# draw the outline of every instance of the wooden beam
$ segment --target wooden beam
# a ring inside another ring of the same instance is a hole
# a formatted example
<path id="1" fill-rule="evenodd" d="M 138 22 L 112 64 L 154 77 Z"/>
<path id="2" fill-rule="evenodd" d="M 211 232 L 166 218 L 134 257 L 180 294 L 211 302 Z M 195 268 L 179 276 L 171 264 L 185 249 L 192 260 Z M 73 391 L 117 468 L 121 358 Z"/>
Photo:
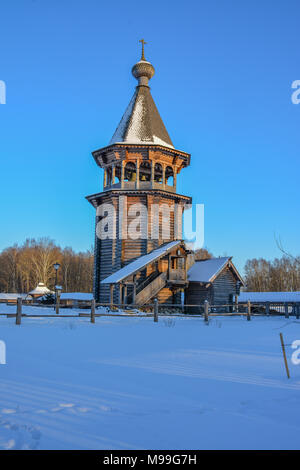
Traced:
<path id="1" fill-rule="evenodd" d="M 135 304 L 136 300 L 136 275 L 134 275 L 133 278 L 133 298 L 132 296 L 133 302 L 131 303 Z"/>
<path id="2" fill-rule="evenodd" d="M 114 284 L 110 284 L 110 304 L 112 307 L 113 303 L 113 296 L 114 288 Z"/>
<path id="3" fill-rule="evenodd" d="M 115 183 L 115 168 L 116 170 L 115 165 L 114 163 L 112 166 L 112 185 L 116 184 Z"/>

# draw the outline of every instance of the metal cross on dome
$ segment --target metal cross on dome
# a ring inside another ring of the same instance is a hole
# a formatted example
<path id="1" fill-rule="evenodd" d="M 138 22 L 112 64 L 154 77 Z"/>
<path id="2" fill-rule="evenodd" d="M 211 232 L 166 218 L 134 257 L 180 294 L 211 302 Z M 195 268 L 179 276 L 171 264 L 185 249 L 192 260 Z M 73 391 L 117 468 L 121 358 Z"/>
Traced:
<path id="1" fill-rule="evenodd" d="M 145 60 L 144 51 L 144 45 L 147 44 L 144 39 L 142 39 L 138 41 L 142 43 L 142 53 L 141 60 Z"/>

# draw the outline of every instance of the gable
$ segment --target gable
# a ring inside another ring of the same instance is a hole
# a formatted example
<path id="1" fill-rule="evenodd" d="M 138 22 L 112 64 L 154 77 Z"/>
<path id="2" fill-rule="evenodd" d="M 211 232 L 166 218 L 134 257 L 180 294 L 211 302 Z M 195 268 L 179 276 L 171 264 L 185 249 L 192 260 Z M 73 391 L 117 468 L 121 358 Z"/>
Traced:
<path id="1" fill-rule="evenodd" d="M 244 285 L 244 281 L 233 264 L 230 257 L 221 257 L 217 258 L 211 258 L 211 259 L 195 261 L 188 271 L 188 280 L 191 282 L 209 283 L 213 282 L 216 278 L 223 270 L 228 268 L 232 270 L 233 275 L 240 281 L 242 285 Z"/>

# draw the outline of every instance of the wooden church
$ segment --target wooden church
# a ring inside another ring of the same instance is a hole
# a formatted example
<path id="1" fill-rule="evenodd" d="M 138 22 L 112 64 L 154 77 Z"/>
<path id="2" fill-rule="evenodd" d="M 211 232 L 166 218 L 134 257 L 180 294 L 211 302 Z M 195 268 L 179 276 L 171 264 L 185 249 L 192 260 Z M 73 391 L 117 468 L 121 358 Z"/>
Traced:
<path id="1" fill-rule="evenodd" d="M 155 72 L 151 63 L 144 58 L 144 43 L 142 39 L 142 57 L 132 68 L 132 74 L 138 82 L 133 96 L 108 146 L 92 152 L 97 165 L 104 170 L 103 191 L 86 197 L 96 210 L 94 296 L 97 302 L 103 303 L 132 304 L 142 305 L 151 302 L 156 297 L 160 303 L 180 303 L 181 293 L 189 286 L 188 274 L 190 254 L 182 239 L 182 216 L 186 205 L 191 203 L 191 198 L 177 193 L 176 187 L 178 178 L 182 170 L 190 164 L 190 155 L 180 150 L 175 149 L 151 95 L 149 83 Z"/>

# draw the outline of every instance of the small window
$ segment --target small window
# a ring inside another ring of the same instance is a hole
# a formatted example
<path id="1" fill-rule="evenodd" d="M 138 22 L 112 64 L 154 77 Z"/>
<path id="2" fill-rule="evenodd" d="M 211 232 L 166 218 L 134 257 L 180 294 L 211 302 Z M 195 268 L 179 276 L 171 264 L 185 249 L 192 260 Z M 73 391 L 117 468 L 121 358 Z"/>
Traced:
<path id="1" fill-rule="evenodd" d="M 115 183 L 119 183 L 121 180 L 121 164 L 117 163 L 119 164 L 116 164 L 115 169 Z"/>

